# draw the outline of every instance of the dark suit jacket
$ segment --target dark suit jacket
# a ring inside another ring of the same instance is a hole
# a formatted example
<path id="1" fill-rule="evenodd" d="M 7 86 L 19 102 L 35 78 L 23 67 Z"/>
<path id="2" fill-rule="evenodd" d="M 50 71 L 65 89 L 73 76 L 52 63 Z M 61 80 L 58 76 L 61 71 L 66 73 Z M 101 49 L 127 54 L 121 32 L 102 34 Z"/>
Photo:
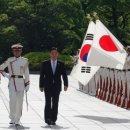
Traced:
<path id="1" fill-rule="evenodd" d="M 42 62 L 40 74 L 40 78 L 39 85 L 40 88 L 44 88 L 45 92 L 46 90 L 50 90 L 54 89 L 56 91 L 61 91 L 61 76 L 62 76 L 64 84 L 64 86 L 67 86 L 68 88 L 68 80 L 66 72 L 65 66 L 63 62 L 57 60 L 57 64 L 55 72 L 55 73 L 54 75 L 52 69 L 51 64 L 51 60 L 47 60 L 47 61 Z"/>

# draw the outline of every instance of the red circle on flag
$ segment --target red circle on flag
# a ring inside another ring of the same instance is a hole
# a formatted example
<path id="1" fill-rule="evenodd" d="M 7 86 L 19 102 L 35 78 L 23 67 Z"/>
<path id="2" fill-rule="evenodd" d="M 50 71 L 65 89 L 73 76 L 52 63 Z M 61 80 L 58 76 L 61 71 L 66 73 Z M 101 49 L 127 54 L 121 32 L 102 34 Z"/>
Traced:
<path id="1" fill-rule="evenodd" d="M 99 41 L 99 43 L 101 47 L 103 50 L 113 52 L 118 51 L 118 49 L 113 41 L 110 36 L 106 35 L 105 35 L 101 37 Z"/>
<path id="2" fill-rule="evenodd" d="M 85 62 L 87 61 L 88 54 L 90 50 L 91 46 L 90 44 L 86 44 L 81 48 L 80 55 L 80 59 Z"/>

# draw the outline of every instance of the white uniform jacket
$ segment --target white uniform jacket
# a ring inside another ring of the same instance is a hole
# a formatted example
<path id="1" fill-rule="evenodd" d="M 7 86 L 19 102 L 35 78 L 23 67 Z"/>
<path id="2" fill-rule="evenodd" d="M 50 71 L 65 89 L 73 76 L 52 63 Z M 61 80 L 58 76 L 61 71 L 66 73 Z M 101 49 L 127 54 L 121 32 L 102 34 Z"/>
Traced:
<path id="1" fill-rule="evenodd" d="M 21 57 L 18 58 L 14 57 L 10 57 L 12 58 L 8 58 L 1 66 L 0 64 L 0 72 L 1 74 L 9 79 L 9 89 L 13 90 L 18 91 L 28 90 L 29 88 L 29 74 L 28 63 L 28 59 Z M 8 66 L 9 75 L 3 71 L 5 70 L 3 69 L 7 68 Z M 20 77 L 24 76 L 23 77 L 23 78 Z M 16 76 L 14 77 L 11 76 Z"/>
<path id="2" fill-rule="evenodd" d="M 124 69 L 130 69 L 130 56 L 127 56 L 126 61 L 124 65 Z"/>

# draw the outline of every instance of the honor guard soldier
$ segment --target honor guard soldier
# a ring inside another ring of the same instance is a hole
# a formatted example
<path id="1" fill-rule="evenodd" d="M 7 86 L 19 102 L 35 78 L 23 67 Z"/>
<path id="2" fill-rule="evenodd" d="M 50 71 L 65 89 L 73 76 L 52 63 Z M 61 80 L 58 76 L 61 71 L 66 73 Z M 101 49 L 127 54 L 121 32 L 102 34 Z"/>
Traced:
<path id="1" fill-rule="evenodd" d="M 28 63 L 28 59 L 21 57 L 22 50 L 23 46 L 20 44 L 15 44 L 11 46 L 14 57 L 11 57 L 6 60 L 1 66 L 0 64 L 0 70 L 1 74 L 9 79 L 9 86 L 8 84 L 9 92 L 9 99 L 10 114 L 9 116 L 11 120 L 10 123 L 11 124 L 19 125 L 20 119 L 22 115 L 23 99 L 24 95 L 24 91 L 26 91 L 26 93 L 29 89 L 29 72 Z M 9 74 L 8 76 L 4 71 L 5 68 L 8 68 Z"/>
<path id="2" fill-rule="evenodd" d="M 126 61 L 124 67 L 125 70 L 130 70 L 130 46 L 127 46 L 126 49 L 127 54 Z"/>

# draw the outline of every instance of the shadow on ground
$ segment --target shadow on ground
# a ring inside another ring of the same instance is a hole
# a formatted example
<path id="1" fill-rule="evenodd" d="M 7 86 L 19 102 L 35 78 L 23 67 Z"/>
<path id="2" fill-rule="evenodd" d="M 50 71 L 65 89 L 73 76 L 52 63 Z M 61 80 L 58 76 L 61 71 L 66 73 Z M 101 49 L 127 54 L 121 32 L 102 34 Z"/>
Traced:
<path id="1" fill-rule="evenodd" d="M 0 127 L 0 128 L 5 129 L 7 129 L 18 130 L 16 129 L 21 130 L 30 129 L 30 127 L 22 126 L 23 125 L 18 126 L 12 125 L 7 126 L 9 127 Z"/>
<path id="2" fill-rule="evenodd" d="M 101 122 L 105 124 L 108 124 L 111 123 L 109 124 L 114 123 L 130 123 L 130 120 L 128 119 L 123 119 L 115 118 L 105 117 L 97 116 L 83 115 L 78 115 L 74 117 L 81 118 L 85 118 L 91 120 L 97 121 Z"/>
<path id="3" fill-rule="evenodd" d="M 69 129 L 69 127 L 65 127 L 58 125 L 51 126 L 45 125 L 47 126 L 40 126 L 43 128 L 48 128 L 46 129 L 51 128 L 56 130 L 65 129 Z"/>

